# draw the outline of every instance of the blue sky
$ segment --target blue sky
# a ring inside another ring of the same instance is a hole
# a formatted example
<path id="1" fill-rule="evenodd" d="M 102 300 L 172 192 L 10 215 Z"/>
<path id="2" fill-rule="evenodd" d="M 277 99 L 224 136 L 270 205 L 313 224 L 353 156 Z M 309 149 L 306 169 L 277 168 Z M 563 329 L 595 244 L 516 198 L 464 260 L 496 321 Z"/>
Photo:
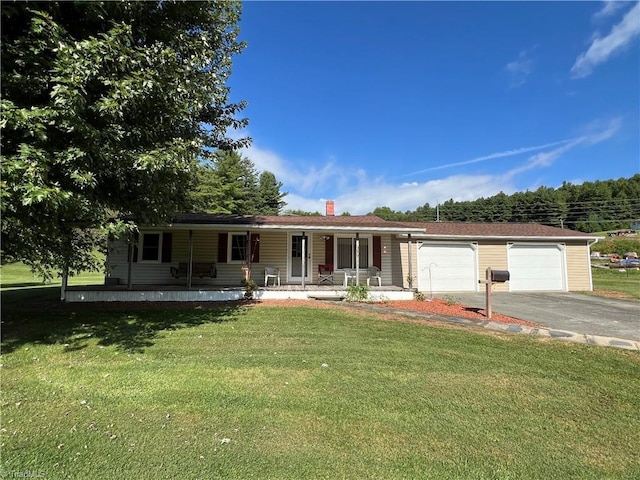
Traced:
<path id="1" fill-rule="evenodd" d="M 460 201 L 548 186 L 632 176 L 640 171 L 640 3 L 630 2 L 244 2 L 240 36 L 248 46 L 234 61 L 230 84 L 232 101 L 247 100 L 248 129 L 233 135 L 249 135 L 254 141 L 243 153 L 261 170 L 271 170 L 285 185 L 287 208 L 324 212 L 325 199 L 335 199 L 337 213 L 365 214 L 380 205 L 403 211 L 452 199 Z"/>

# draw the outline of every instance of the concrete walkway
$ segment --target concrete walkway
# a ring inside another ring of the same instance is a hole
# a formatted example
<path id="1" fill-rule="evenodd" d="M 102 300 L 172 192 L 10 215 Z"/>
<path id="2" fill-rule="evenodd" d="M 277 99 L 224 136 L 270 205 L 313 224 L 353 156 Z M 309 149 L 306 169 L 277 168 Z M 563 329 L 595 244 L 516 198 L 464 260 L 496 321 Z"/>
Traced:
<path id="1" fill-rule="evenodd" d="M 410 310 L 394 309 L 369 303 L 354 303 L 349 305 L 357 308 L 384 314 L 391 314 L 430 321 L 450 323 L 459 325 L 483 328 L 490 330 L 521 334 L 566 341 L 601 346 L 611 346 L 631 350 L 640 351 L 640 341 L 606 336 L 580 333 L 552 328 L 542 327 L 531 327 L 495 322 L 488 320 L 474 320 L 466 318 L 454 317 Z"/>

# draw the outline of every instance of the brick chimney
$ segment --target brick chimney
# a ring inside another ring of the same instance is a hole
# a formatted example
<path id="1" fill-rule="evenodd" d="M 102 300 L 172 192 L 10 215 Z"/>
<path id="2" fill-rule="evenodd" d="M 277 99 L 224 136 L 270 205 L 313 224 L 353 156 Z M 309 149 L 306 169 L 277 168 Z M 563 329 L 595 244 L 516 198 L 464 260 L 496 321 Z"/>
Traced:
<path id="1" fill-rule="evenodd" d="M 326 203 L 326 216 L 334 216 L 335 214 L 334 201 L 332 200 L 327 200 Z"/>

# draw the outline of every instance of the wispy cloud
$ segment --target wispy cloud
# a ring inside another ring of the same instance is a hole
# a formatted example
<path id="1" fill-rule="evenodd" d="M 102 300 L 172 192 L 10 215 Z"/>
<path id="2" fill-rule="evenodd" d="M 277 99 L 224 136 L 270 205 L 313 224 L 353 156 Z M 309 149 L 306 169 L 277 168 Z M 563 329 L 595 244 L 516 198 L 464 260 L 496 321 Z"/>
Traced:
<path id="1" fill-rule="evenodd" d="M 337 214 L 347 211 L 353 214 L 365 214 L 380 206 L 386 206 L 399 211 L 411 210 L 426 203 L 433 205 L 451 199 L 455 201 L 475 200 L 480 197 L 488 197 L 502 192 L 509 194 L 517 191 L 516 181 L 521 173 L 549 168 L 570 150 L 581 147 L 585 148 L 610 139 L 623 126 L 620 117 L 608 120 L 592 122 L 583 128 L 572 138 L 540 145 L 513 149 L 482 156 L 463 162 L 439 166 L 411 174 L 503 158 L 536 152 L 511 169 L 490 174 L 476 175 L 472 174 L 454 175 L 422 182 L 395 182 L 387 178 L 371 176 L 366 170 L 341 166 L 336 158 L 321 158 L 302 162 L 284 158 L 276 153 L 255 144 L 241 153 L 251 159 L 259 170 L 270 170 L 284 185 L 283 190 L 290 192 L 285 198 L 287 209 L 324 212 L 326 199 L 335 199 Z"/>
<path id="2" fill-rule="evenodd" d="M 640 3 L 635 2 L 632 8 L 626 13 L 621 21 L 613 26 L 609 34 L 604 37 L 600 37 L 597 33 L 588 50 L 578 56 L 571 70 L 571 76 L 575 79 L 584 78 L 590 75 L 593 71 L 595 67 L 605 62 L 614 54 L 620 51 L 631 44 L 635 37 L 640 36 Z M 613 8 L 606 5 L 601 11 Z"/>
<path id="3" fill-rule="evenodd" d="M 469 160 L 441 165 L 428 168 L 416 171 L 396 178 L 401 178 L 415 175 L 427 172 L 472 164 L 500 158 L 509 157 L 544 149 L 570 142 L 574 139 L 567 139 L 559 141 L 536 146 L 524 147 L 494 153 Z"/>
<path id="4" fill-rule="evenodd" d="M 522 50 L 516 59 L 506 64 L 504 68 L 508 73 L 510 78 L 512 88 L 519 87 L 525 84 L 528 78 L 533 71 L 533 61 L 528 50 Z"/>
<path id="5" fill-rule="evenodd" d="M 568 151 L 580 145 L 594 145 L 600 143 L 613 137 L 617 131 L 621 128 L 622 124 L 621 118 L 617 117 L 605 122 L 599 121 L 593 122 L 585 127 L 584 134 L 571 140 L 560 146 L 548 151 L 538 153 L 528 158 L 524 164 L 512 169 L 505 173 L 505 178 L 512 178 L 519 174 L 533 169 L 549 167 L 559 158 Z"/>
<path id="6" fill-rule="evenodd" d="M 621 1 L 617 0 L 606 0 L 602 2 L 604 4 L 601 9 L 592 16 L 593 20 L 598 21 L 607 18 L 616 14 L 619 10 L 624 8 L 628 6 L 628 2 Z"/>

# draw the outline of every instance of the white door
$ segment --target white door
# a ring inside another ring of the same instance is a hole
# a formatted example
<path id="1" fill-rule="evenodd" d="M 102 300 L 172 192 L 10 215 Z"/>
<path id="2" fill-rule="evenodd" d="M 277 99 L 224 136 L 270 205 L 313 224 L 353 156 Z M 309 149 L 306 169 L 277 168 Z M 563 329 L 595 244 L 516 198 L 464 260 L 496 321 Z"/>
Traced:
<path id="1" fill-rule="evenodd" d="M 566 291 L 565 249 L 563 244 L 510 244 L 508 248 L 508 269 L 510 273 L 509 291 Z"/>
<path id="2" fill-rule="evenodd" d="M 311 278 L 311 242 L 309 236 L 302 234 L 291 234 L 289 237 L 288 281 L 295 282 L 302 282 L 303 259 L 303 251 L 306 260 L 305 262 L 305 283 L 310 282 Z"/>
<path id="3" fill-rule="evenodd" d="M 446 244 L 424 243 L 418 249 L 418 289 L 423 292 L 439 292 L 478 291 L 477 262 L 477 245 L 472 243 L 450 243 Z"/>

